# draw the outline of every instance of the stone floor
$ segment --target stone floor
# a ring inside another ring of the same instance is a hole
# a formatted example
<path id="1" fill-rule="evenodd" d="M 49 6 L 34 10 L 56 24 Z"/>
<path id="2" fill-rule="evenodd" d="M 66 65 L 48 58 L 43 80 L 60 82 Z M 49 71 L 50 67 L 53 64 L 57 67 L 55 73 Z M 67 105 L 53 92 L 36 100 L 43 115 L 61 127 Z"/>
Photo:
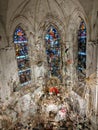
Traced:
<path id="1" fill-rule="evenodd" d="M 34 97 L 34 99 L 38 98 L 38 100 L 36 102 L 37 108 L 35 114 L 31 115 L 30 114 L 26 117 L 23 117 L 19 116 L 19 118 L 17 118 L 15 122 L 7 122 L 3 120 L 1 126 L 2 126 L 0 130 L 97 130 L 97 127 L 93 125 L 92 124 L 91 118 L 88 118 L 87 115 L 80 112 L 80 108 L 76 97 L 72 98 L 72 96 L 68 90 L 64 90 L 67 88 L 57 85 L 49 85 L 50 83 L 49 81 L 48 87 L 46 87 L 41 90 L 39 98 L 37 97 L 39 96 Z M 24 114 L 24 116 L 26 112 L 25 110 Z"/>
<path id="2" fill-rule="evenodd" d="M 37 103 L 38 104 L 38 108 L 36 114 L 34 116 L 30 117 L 24 121 L 21 119 L 11 126 L 8 130 L 92 130 L 91 126 L 91 122 L 90 121 L 86 116 L 87 115 L 80 115 L 78 109 L 74 109 L 71 102 L 70 98 L 66 95 L 64 98 L 63 93 L 62 94 L 58 94 L 59 89 L 57 88 L 58 90 L 52 88 L 50 95 L 49 93 L 45 91 L 44 95 L 42 95 Z M 53 89 L 53 94 L 52 92 Z M 54 91 L 55 90 L 57 91 Z"/>
<path id="3" fill-rule="evenodd" d="M 68 116 L 65 122 L 65 120 L 58 121 L 60 122 L 55 122 L 51 120 L 52 121 L 46 121 L 48 122 L 43 121 L 37 122 L 35 124 L 34 120 L 30 119 L 26 122 L 18 122 L 11 128 L 7 130 L 91 130 L 91 123 L 84 118 L 84 120 L 81 120 L 81 118 L 79 122 L 75 121 L 72 121 Z"/>

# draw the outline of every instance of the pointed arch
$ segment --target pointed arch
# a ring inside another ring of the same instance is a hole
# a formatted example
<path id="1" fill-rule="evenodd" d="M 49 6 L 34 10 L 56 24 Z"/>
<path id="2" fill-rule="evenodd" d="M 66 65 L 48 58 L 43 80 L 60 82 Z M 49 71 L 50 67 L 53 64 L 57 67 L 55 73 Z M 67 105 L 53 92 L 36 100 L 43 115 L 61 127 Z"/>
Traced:
<path id="1" fill-rule="evenodd" d="M 85 78 L 86 76 L 86 49 L 87 35 L 86 25 L 84 21 L 85 20 L 82 20 L 79 27 L 78 34 L 78 79 L 80 80 Z"/>
<path id="2" fill-rule="evenodd" d="M 22 26 L 18 26 L 18 28 L 17 26 L 14 32 L 13 39 L 13 40 L 15 48 L 16 59 L 17 59 L 18 72 L 20 84 L 22 86 L 24 86 L 30 83 L 31 79 L 31 72 L 30 63 L 28 51 L 28 40 L 26 36 L 25 31 L 20 27 Z"/>
<path id="3" fill-rule="evenodd" d="M 60 74 L 61 70 L 60 71 L 61 67 L 60 69 L 61 63 L 61 48 L 60 39 L 60 35 L 57 30 L 53 25 L 50 25 L 47 30 L 46 34 L 45 35 L 45 44 L 47 57 L 48 67 L 48 76 L 54 76 L 59 78 L 60 80 L 61 78 L 61 72 Z"/>

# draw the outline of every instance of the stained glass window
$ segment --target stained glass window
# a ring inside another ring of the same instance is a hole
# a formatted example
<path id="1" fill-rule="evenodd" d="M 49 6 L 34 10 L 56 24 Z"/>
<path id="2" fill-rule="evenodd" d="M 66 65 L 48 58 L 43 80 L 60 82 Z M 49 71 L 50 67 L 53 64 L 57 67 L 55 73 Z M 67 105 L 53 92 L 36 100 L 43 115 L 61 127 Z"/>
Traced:
<path id="1" fill-rule="evenodd" d="M 30 84 L 31 78 L 31 73 L 30 64 L 28 52 L 28 41 L 26 37 L 26 35 L 22 28 L 21 27 L 17 27 L 14 33 L 14 42 L 16 54 L 16 56 L 18 67 L 18 73 L 21 87 L 22 86 L 27 85 L 29 82 Z"/>
<path id="2" fill-rule="evenodd" d="M 85 71 L 86 67 L 86 34 L 87 34 L 86 30 L 86 26 L 83 20 L 80 24 L 79 30 L 78 33 L 78 71 L 80 75 L 78 76 L 82 75 L 80 76 L 85 77 L 86 73 Z"/>
<path id="3" fill-rule="evenodd" d="M 60 36 L 57 31 L 53 26 L 50 26 L 48 29 L 46 36 L 45 34 L 46 48 L 47 59 L 48 65 L 48 71 L 49 69 L 48 74 L 50 76 L 55 76 L 59 78 L 60 79 L 61 78 L 60 69 L 61 50 L 60 40 Z"/>

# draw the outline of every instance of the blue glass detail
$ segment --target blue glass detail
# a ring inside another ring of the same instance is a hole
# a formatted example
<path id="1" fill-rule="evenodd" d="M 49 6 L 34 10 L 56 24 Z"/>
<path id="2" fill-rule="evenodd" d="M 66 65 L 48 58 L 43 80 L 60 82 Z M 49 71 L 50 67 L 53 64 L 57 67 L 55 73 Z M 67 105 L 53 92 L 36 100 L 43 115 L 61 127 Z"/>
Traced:
<path id="1" fill-rule="evenodd" d="M 50 26 L 50 28 L 48 30 L 46 35 L 45 36 L 46 45 L 46 49 L 47 59 L 49 72 L 48 70 L 49 77 L 51 74 L 51 76 L 55 76 L 59 78 L 61 77 L 60 70 L 60 63 L 61 49 L 60 41 L 60 37 L 56 29 L 52 26 Z"/>
<path id="2" fill-rule="evenodd" d="M 31 73 L 30 62 L 28 54 L 28 43 L 27 43 L 28 41 L 26 37 L 26 35 L 22 28 L 21 27 L 17 27 L 14 33 L 14 38 L 13 36 L 15 48 L 16 54 L 17 63 L 18 67 L 18 71 L 20 82 L 20 83 L 22 86 L 28 83 L 29 83 L 29 82 L 31 79 Z"/>
<path id="3" fill-rule="evenodd" d="M 80 70 L 80 72 L 85 69 L 86 69 L 86 36 L 87 38 L 86 26 L 83 20 L 80 24 L 79 30 L 78 33 L 78 70 Z"/>
<path id="4" fill-rule="evenodd" d="M 84 52 L 78 52 L 79 55 L 84 55 L 85 57 L 86 53 Z"/>

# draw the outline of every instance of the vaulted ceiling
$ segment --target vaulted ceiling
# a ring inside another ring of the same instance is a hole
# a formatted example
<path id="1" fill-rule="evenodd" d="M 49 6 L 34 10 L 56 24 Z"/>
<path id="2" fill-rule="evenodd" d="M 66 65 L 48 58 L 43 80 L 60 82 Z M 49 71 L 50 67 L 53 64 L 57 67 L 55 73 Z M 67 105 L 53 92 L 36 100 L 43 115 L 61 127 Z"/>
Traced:
<path id="1" fill-rule="evenodd" d="M 6 19 L 7 12 L 8 6 L 8 4 L 9 0 L 0 0 L 0 21 L 4 26 Z"/>
<path id="2" fill-rule="evenodd" d="M 16 3 L 16 7 L 18 3 L 21 3 L 22 5 L 23 0 L 20 1 L 20 0 L 15 1 L 17 0 L 0 0 L 0 23 L 1 21 L 2 25 L 5 25 L 7 18 L 7 12 L 10 7 L 13 11 L 13 7 L 12 9 L 13 5 L 14 4 Z M 98 0 L 77 0 L 75 1 L 79 1 L 79 2 L 82 6 L 87 15 L 92 15 L 90 13 L 94 7 L 94 3 L 96 3 L 97 4 L 96 7 L 98 4 Z M 59 2 L 61 1 L 55 0 L 49 0 L 51 1 L 47 0 L 48 3 L 49 1 L 51 5 L 52 2 L 58 1 Z M 67 0 L 71 2 L 72 1 L 73 3 L 74 0 Z M 32 3 L 34 1 L 35 4 L 35 1 L 38 1 L 36 0 L 32 0 Z M 43 1 L 44 0 L 40 0 L 42 4 Z M 61 0 L 64 1 L 66 0 Z"/>

